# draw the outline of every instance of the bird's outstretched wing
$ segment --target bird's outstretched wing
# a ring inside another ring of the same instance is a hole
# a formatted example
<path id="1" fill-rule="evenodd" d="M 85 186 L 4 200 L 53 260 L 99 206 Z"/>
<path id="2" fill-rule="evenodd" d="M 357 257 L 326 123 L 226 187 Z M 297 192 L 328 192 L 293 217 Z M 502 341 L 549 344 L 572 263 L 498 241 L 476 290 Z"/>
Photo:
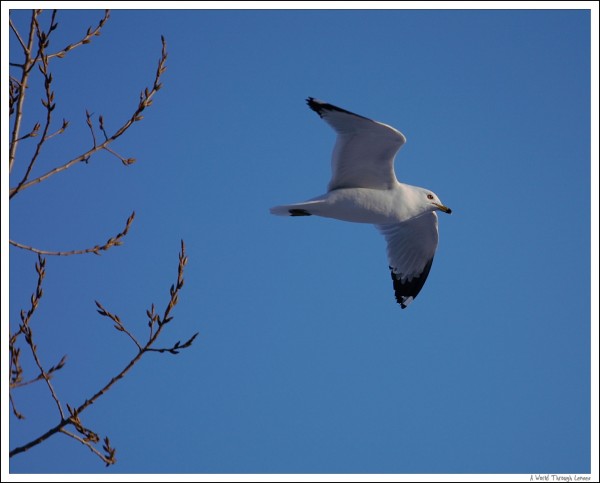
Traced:
<path id="1" fill-rule="evenodd" d="M 332 156 L 332 177 L 328 186 L 329 191 L 342 188 L 353 188 L 357 187 L 379 189 L 389 189 L 397 182 L 393 164 L 396 154 L 406 140 L 402 133 L 390 126 L 372 120 L 310 97 L 306 103 L 337 132 L 337 137 Z"/>
<path id="2" fill-rule="evenodd" d="M 402 223 L 376 226 L 384 236 L 387 242 L 387 253 L 396 299 L 403 309 L 411 303 L 421 290 L 426 280 L 432 265 L 438 242 L 438 222 L 436 212 L 429 212 Z"/>

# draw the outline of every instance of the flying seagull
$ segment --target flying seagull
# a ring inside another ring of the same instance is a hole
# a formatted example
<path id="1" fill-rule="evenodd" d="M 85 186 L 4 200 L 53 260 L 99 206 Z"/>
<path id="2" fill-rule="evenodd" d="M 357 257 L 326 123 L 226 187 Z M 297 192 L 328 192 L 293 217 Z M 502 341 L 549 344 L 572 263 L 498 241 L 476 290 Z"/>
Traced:
<path id="1" fill-rule="evenodd" d="M 437 210 L 450 214 L 451 210 L 441 202 L 437 195 L 430 190 L 401 183 L 396 178 L 393 165 L 396 154 L 406 141 L 405 136 L 393 127 L 353 113 L 309 96 L 307 105 L 333 128 L 337 135 L 332 157 L 332 177 L 329 183 L 327 193 L 304 202 L 274 207 L 270 210 L 272 214 L 286 216 L 308 216 L 313 215 L 353 222 L 374 224 L 387 241 L 387 253 L 396 299 L 403 309 L 411 303 L 421 290 L 430 271 L 438 242 L 438 229 Z"/>

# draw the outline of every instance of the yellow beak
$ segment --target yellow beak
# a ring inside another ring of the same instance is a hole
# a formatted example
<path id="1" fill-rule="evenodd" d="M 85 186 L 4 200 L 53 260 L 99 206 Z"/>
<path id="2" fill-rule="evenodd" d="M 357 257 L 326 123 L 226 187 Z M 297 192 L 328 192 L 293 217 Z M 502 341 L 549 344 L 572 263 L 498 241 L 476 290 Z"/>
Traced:
<path id="1" fill-rule="evenodd" d="M 435 203 L 433 203 L 438 209 L 448 214 L 451 214 L 452 212 L 453 211 L 449 208 L 441 204 Z"/>

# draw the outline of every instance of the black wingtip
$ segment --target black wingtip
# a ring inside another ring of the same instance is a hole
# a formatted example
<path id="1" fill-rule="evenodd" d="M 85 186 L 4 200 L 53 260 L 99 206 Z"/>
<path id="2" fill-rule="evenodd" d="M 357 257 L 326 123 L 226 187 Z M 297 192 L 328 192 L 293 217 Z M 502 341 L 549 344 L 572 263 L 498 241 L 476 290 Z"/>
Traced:
<path id="1" fill-rule="evenodd" d="M 307 97 L 306 101 L 309 107 L 314 111 L 322 118 L 327 111 L 335 111 L 347 114 L 371 121 L 371 119 L 347 110 L 325 102 L 319 100 L 312 97 Z"/>
<path id="2" fill-rule="evenodd" d="M 308 97 L 306 100 L 308 106 L 314 111 L 322 118 L 323 117 L 322 113 L 325 108 L 326 104 L 325 104 L 320 101 L 319 101 L 312 97 Z"/>
<path id="3" fill-rule="evenodd" d="M 403 281 L 395 276 L 393 268 L 389 267 L 391 271 L 391 276 L 393 283 L 394 290 L 397 303 L 404 309 L 415 299 L 423 287 L 431 269 L 433 259 L 432 257 L 426 265 L 421 273 L 418 277 L 414 277 L 409 281 Z"/>
<path id="4" fill-rule="evenodd" d="M 311 216 L 312 214 L 307 211 L 308 210 L 300 209 L 288 209 L 290 216 Z"/>

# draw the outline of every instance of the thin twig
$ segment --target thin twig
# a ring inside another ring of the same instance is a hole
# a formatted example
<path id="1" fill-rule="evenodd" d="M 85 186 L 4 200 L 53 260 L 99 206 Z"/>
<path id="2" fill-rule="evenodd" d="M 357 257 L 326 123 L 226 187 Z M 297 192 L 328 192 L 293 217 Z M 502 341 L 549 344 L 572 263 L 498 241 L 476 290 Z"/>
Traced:
<path id="1" fill-rule="evenodd" d="M 113 453 L 113 458 L 110 458 L 104 455 L 94 447 L 91 443 L 71 432 L 63 428 L 59 429 L 60 432 L 78 441 L 82 444 L 87 447 L 97 456 L 106 463 L 107 467 L 108 466 L 115 463 L 116 461 Z"/>
<path id="2" fill-rule="evenodd" d="M 35 362 L 39 370 L 41 375 L 45 382 L 56 404 L 61 417 L 64 418 L 63 410 L 61 404 L 54 388 L 51 382 L 50 383 L 50 378 L 44 370 L 38 355 L 37 352 L 37 347 L 33 341 L 32 332 L 30 327 L 28 327 L 25 332 L 25 336 L 32 353 Z"/>
<path id="3" fill-rule="evenodd" d="M 98 122 L 99 120 L 99 126 L 104 136 L 105 140 L 109 139 L 108 138 L 108 135 L 105 129 L 104 124 L 104 119 L 102 115 L 99 115 Z"/>
<path id="4" fill-rule="evenodd" d="M 115 322 L 115 328 L 119 331 L 123 332 L 129 336 L 131 340 L 135 343 L 139 351 L 143 351 L 142 347 L 135 337 L 123 324 L 121 320 L 117 315 L 110 312 L 105 309 L 99 301 L 95 301 L 96 306 L 98 307 L 97 311 L 100 315 L 108 317 Z"/>
<path id="5" fill-rule="evenodd" d="M 9 387 L 14 388 L 23 387 L 39 381 L 44 378 L 44 374 L 40 373 L 39 375 L 32 379 L 24 382 L 11 382 Z M 46 375 L 48 378 L 52 378 L 53 373 L 63 368 L 66 362 L 66 355 L 64 355 L 58 363 L 46 371 Z"/>
<path id="6" fill-rule="evenodd" d="M 99 22 L 95 29 L 92 32 L 91 27 L 88 28 L 84 37 L 79 41 L 69 45 L 60 51 L 47 55 L 50 60 L 55 57 L 62 58 L 70 51 L 82 45 L 89 44 L 94 36 L 99 36 L 104 25 L 110 16 L 110 10 L 105 10 L 104 16 Z"/>
<path id="7" fill-rule="evenodd" d="M 85 249 L 66 251 L 51 251 L 38 249 L 34 247 L 26 245 L 10 240 L 9 243 L 15 247 L 34 252 L 41 255 L 56 256 L 67 256 L 91 253 L 98 255 L 103 251 L 106 251 L 114 246 L 120 246 L 124 242 L 120 241 L 126 236 L 135 217 L 135 210 L 129 217 L 126 222 L 125 229 L 114 237 L 112 237 L 104 244 Z"/>
<path id="8" fill-rule="evenodd" d="M 96 148 L 97 145 L 96 138 L 91 120 L 91 115 L 87 109 L 86 110 L 86 123 L 88 126 L 90 130 L 93 142 L 93 148 Z"/>
<path id="9" fill-rule="evenodd" d="M 65 131 L 69 124 L 69 121 L 65 119 L 63 119 L 63 123 L 60 129 L 59 129 L 53 133 L 46 136 L 45 139 L 46 141 L 56 136 L 61 134 Z"/>
<path id="10" fill-rule="evenodd" d="M 104 149 L 119 159 L 124 165 L 128 165 L 132 164 L 136 161 L 135 158 L 126 158 L 117 153 L 113 150 L 107 146 Z"/>
<path id="11" fill-rule="evenodd" d="M 12 393 L 11 391 L 9 394 L 9 396 L 10 402 L 13 413 L 17 418 L 22 420 L 25 419 L 25 416 L 16 409 L 16 407 Z"/>
<path id="12" fill-rule="evenodd" d="M 34 293 L 30 298 L 31 302 L 30 308 L 27 312 L 21 311 L 21 315 L 22 325 L 28 327 L 31 318 L 35 312 L 39 304 L 39 302 L 43 294 L 42 284 L 45 276 L 45 259 L 38 254 L 38 261 L 35 266 L 36 272 L 38 275 L 36 289 Z M 26 334 L 21 330 L 22 333 Z"/>
<path id="13" fill-rule="evenodd" d="M 10 27 L 13 32 L 16 36 L 25 54 L 27 54 L 28 53 L 28 49 L 20 35 L 18 31 L 13 23 L 12 19 L 9 18 Z"/>
<path id="14" fill-rule="evenodd" d="M 162 319 L 158 321 L 159 329 L 155 335 L 155 338 L 160 331 L 161 326 L 171 321 L 170 312 L 178 302 L 178 294 L 184 284 L 183 274 L 185 265 L 187 264 L 188 260 L 185 254 L 185 245 L 183 240 L 181 240 L 181 250 L 179 258 L 178 271 L 178 276 L 176 285 L 171 285 L 170 292 L 171 297 Z"/>
<path id="15" fill-rule="evenodd" d="M 193 336 L 184 343 L 182 345 L 180 341 L 176 342 L 173 347 L 169 348 L 163 348 L 159 349 L 153 348 L 147 348 L 146 351 L 151 352 L 156 352 L 161 353 L 168 352 L 175 355 L 179 353 L 179 350 L 187 348 L 192 345 L 193 342 L 199 334 L 197 331 Z"/>
<path id="16" fill-rule="evenodd" d="M 14 113 L 14 105 L 18 100 L 20 93 L 21 87 L 18 82 L 11 78 L 9 81 L 9 117 Z"/>
<path id="17" fill-rule="evenodd" d="M 37 347 L 33 340 L 33 333 L 30 325 L 30 321 L 32 316 L 39 305 L 39 301 L 43 295 L 42 284 L 45 274 L 45 259 L 38 255 L 38 261 L 36 264 L 36 271 L 38 274 L 38 280 L 36 290 L 31 297 L 31 306 L 27 313 L 21 310 L 21 321 L 20 330 L 24 335 L 26 341 L 31 351 L 34 360 L 56 404 L 61 417 L 64 418 L 63 410 L 57 395 L 50 381 L 50 378 L 44 369 L 37 352 Z"/>
<path id="18" fill-rule="evenodd" d="M 20 141 L 31 137 L 35 137 L 39 134 L 39 130 L 41 126 L 39 122 L 37 122 L 34 126 L 30 132 L 17 139 L 17 141 Z"/>
<path id="19" fill-rule="evenodd" d="M 23 371 L 20 361 L 20 349 L 16 345 L 17 340 L 22 333 L 22 332 L 19 326 L 19 330 L 15 333 L 10 335 L 9 343 L 10 357 L 9 369 L 10 377 L 10 386 L 14 385 L 22 381 L 22 377 Z"/>
<path id="20" fill-rule="evenodd" d="M 149 341 L 153 336 L 154 326 L 157 325 L 159 320 L 160 320 L 160 316 L 155 312 L 155 306 L 152 302 L 151 309 L 147 310 L 146 313 L 149 319 L 148 323 L 149 329 Z"/>
<path id="21" fill-rule="evenodd" d="M 16 78 L 11 75 L 9 76 L 9 80 L 20 87 L 20 81 Z"/>

